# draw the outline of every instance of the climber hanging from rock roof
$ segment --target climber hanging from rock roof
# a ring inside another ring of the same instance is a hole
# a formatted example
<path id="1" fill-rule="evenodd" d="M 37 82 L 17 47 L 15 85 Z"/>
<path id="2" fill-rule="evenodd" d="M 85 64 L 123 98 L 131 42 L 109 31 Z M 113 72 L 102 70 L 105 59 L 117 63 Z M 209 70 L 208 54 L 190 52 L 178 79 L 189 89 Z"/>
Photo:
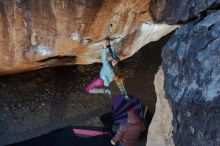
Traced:
<path id="1" fill-rule="evenodd" d="M 113 80 L 117 79 L 119 80 L 119 76 L 115 75 L 113 68 L 115 67 L 120 60 L 120 59 L 116 54 L 112 47 L 110 38 L 108 38 L 103 41 L 103 47 L 101 52 L 102 60 L 103 65 L 101 69 L 100 74 L 98 78 L 94 80 L 86 86 L 85 91 L 91 93 L 99 93 L 106 94 L 111 98 L 112 98 L 111 91 L 108 87 L 109 87 L 109 85 Z M 117 82 L 118 87 L 122 94 L 123 95 L 128 99 L 128 96 L 123 84 L 121 80 L 120 81 L 121 82 Z M 110 61 L 108 61 L 107 56 L 107 47 L 109 50 L 110 55 L 111 53 L 112 60 Z"/>

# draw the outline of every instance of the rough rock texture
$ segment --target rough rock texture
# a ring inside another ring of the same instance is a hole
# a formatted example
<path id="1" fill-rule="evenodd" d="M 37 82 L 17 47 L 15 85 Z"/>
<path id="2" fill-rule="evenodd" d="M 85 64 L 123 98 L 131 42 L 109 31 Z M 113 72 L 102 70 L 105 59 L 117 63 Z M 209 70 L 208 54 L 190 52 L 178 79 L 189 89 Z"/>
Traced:
<path id="1" fill-rule="evenodd" d="M 176 31 L 175 33 L 164 47 L 162 54 L 163 62 L 162 64 L 165 76 L 165 92 L 172 104 L 172 111 L 174 116 L 173 123 L 174 128 L 173 132 L 175 145 L 180 146 L 220 146 L 220 71 L 220 10 L 203 19 L 202 21 L 189 23 Z"/>
<path id="2" fill-rule="evenodd" d="M 159 22 L 176 23 L 182 23 L 188 21 L 193 18 L 196 17 L 202 12 L 208 9 L 218 7 L 220 4 L 220 0 L 151 0 L 150 10 L 153 17 L 155 21 Z"/>
<path id="3" fill-rule="evenodd" d="M 169 26 L 165 24 L 154 24 L 149 13 L 149 0 L 95 0 L 0 0 L 0 74 L 36 69 L 51 66 L 75 64 L 89 64 L 95 62 L 100 61 L 100 52 L 101 44 L 100 40 L 109 35 L 117 39 L 114 42 L 115 49 L 122 59 L 126 57 L 130 56 L 147 43 L 157 40 L 177 27 L 178 26 Z"/>
<path id="4" fill-rule="evenodd" d="M 43 69 L 43 70 L 36 71 L 13 75 L 3 76 L 0 77 L 0 146 L 19 142 L 45 134 L 57 129 L 72 125 L 84 125 L 83 121 L 100 116 L 106 112 L 110 112 L 112 106 L 111 102 L 107 97 L 100 95 L 94 95 L 84 92 L 84 88 L 85 84 L 92 80 L 94 76 L 96 76 L 97 72 L 92 72 L 91 69 L 100 70 L 100 64 L 92 65 L 87 66 L 85 73 L 81 73 L 77 71 L 76 66 Z"/>
<path id="5" fill-rule="evenodd" d="M 17 74 L 0 76 L 0 146 L 22 141 L 31 138 L 47 133 L 53 130 L 74 124 L 75 125 L 82 126 L 90 124 L 101 125 L 100 121 L 96 118 L 83 122 L 85 120 L 99 116 L 104 113 L 111 111 L 112 105 L 109 99 L 102 95 L 93 94 L 89 94 L 84 91 L 84 86 L 98 76 L 102 64 L 98 63 L 87 65 L 79 65 L 60 67 L 49 68 Z M 147 45 L 132 56 L 122 61 L 118 64 L 121 72 L 123 75 L 125 85 L 127 92 L 131 95 L 140 95 L 142 104 L 147 105 L 149 114 L 147 115 L 150 122 L 151 118 L 151 113 L 153 114 L 155 110 L 156 96 L 154 88 L 153 80 L 158 68 L 161 63 L 161 49 L 164 45 L 169 37 L 168 35 L 156 42 L 153 42 Z M 121 93 L 113 82 L 110 86 L 112 93 L 117 95 Z"/>
<path id="6" fill-rule="evenodd" d="M 171 111 L 171 108 L 169 104 L 167 99 L 165 98 L 164 85 L 164 74 L 162 69 L 160 68 L 158 72 L 155 77 L 154 83 L 157 96 L 156 108 L 155 113 L 153 117 L 152 121 L 148 130 L 147 143 L 147 145 L 145 146 L 174 146 L 172 130 L 173 130 L 172 123 L 173 115 Z"/>

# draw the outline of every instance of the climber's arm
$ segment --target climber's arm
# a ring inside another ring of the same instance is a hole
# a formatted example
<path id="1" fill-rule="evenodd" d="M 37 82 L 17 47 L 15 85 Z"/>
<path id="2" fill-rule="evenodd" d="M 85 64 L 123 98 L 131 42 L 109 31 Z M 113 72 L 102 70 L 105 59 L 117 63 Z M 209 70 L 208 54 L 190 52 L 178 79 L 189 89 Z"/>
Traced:
<path id="1" fill-rule="evenodd" d="M 107 51 L 106 46 L 107 45 L 103 44 L 103 50 L 102 48 L 101 53 L 102 61 L 103 65 L 108 63 L 107 56 Z"/>
<path id="2" fill-rule="evenodd" d="M 113 49 L 111 44 L 110 43 L 107 47 L 109 50 L 109 52 L 112 58 L 114 59 L 116 56 L 116 55 Z"/>
<path id="3" fill-rule="evenodd" d="M 116 134 L 112 139 L 113 142 L 117 143 L 122 137 L 124 132 L 124 128 L 123 125 L 120 125 L 119 129 L 118 129 Z"/>

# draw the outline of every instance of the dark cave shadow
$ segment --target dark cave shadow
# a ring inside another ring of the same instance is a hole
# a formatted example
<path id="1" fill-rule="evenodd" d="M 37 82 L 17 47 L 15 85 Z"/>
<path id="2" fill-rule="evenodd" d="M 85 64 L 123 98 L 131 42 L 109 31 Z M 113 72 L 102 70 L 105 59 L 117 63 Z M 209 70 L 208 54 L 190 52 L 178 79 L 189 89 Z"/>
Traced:
<path id="1" fill-rule="evenodd" d="M 66 126 L 64 123 L 69 120 L 66 118 L 67 111 L 68 113 L 67 106 L 72 103 L 67 103 L 69 102 L 71 90 L 74 91 L 73 86 L 72 86 L 77 78 L 77 75 L 72 73 L 73 68 L 75 69 L 75 67 L 74 67 L 56 67 L 51 69 L 53 80 L 52 78 L 52 83 L 54 90 L 53 89 L 54 93 L 50 96 L 49 107 L 49 125 L 54 125 L 52 126 L 57 128 L 56 129 L 62 128 Z"/>
<path id="2" fill-rule="evenodd" d="M 123 74 L 124 81 L 125 87 L 126 88 L 129 95 L 137 95 L 141 96 L 141 100 L 143 104 L 149 106 L 150 113 L 153 115 L 155 111 L 156 97 L 156 95 L 154 87 L 154 77 L 158 70 L 162 62 L 161 56 L 162 52 L 162 48 L 166 43 L 170 37 L 174 32 L 173 30 L 172 32 L 158 40 L 159 41 L 152 42 L 144 46 L 137 52 L 131 57 L 128 58 L 124 60 L 119 63 L 119 69 Z"/>

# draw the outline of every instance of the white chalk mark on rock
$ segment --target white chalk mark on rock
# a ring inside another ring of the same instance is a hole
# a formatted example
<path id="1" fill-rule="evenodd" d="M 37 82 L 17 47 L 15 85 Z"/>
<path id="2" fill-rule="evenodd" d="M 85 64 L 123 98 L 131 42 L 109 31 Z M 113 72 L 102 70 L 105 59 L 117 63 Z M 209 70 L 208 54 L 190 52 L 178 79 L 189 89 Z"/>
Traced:
<path id="1" fill-rule="evenodd" d="M 75 32 L 71 34 L 71 39 L 75 41 L 78 41 L 80 38 L 79 34 L 77 33 L 79 32 Z"/>
<path id="2" fill-rule="evenodd" d="M 41 56 L 47 56 L 52 55 L 52 53 L 48 47 L 43 45 L 39 45 L 38 47 L 37 45 L 37 54 Z"/>

